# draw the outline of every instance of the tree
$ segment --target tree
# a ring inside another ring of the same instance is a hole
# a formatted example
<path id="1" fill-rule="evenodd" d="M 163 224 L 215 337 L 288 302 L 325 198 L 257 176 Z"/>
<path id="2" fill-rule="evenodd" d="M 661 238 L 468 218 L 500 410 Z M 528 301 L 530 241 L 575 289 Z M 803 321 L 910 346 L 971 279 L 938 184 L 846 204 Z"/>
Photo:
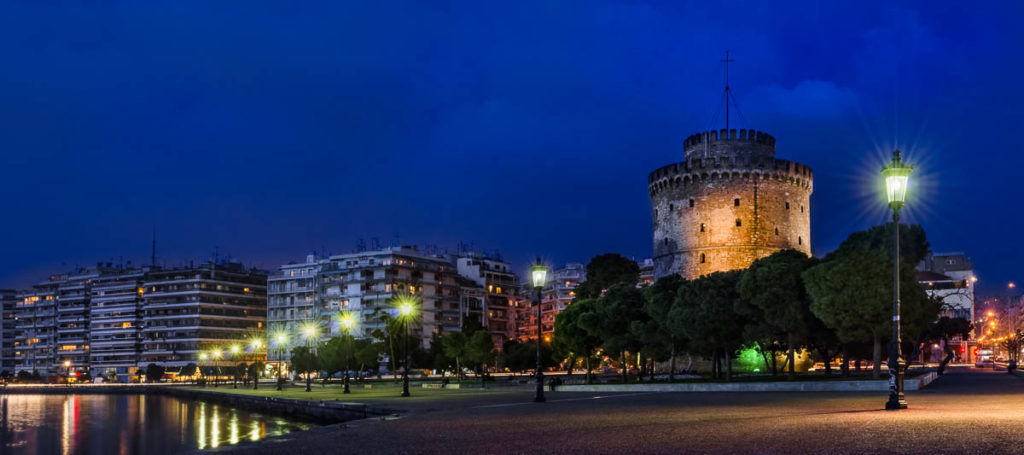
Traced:
<path id="1" fill-rule="evenodd" d="M 953 358 L 954 354 L 950 346 L 950 338 L 957 337 L 961 337 L 962 340 L 966 340 L 970 337 L 970 333 L 973 329 L 973 325 L 969 320 L 962 318 L 952 318 L 944 316 L 934 322 L 929 329 L 927 339 L 931 341 L 941 342 L 945 355 L 941 361 L 937 372 L 940 376 L 943 374 L 946 367 Z M 1020 341 L 1014 339 L 1017 337 L 1012 333 L 1009 341 Z"/>
<path id="2" fill-rule="evenodd" d="M 318 360 L 316 355 L 306 346 L 296 346 L 291 351 L 292 366 L 297 372 L 306 373 L 306 392 L 311 392 L 311 387 L 312 373 L 318 370 Z"/>
<path id="3" fill-rule="evenodd" d="M 351 361 L 354 356 L 355 340 L 350 334 L 333 337 L 326 343 L 318 349 L 317 354 L 319 369 L 323 370 L 326 374 L 323 383 L 326 385 L 327 380 L 335 374 L 344 370 L 345 377 L 348 377 Z"/>
<path id="4" fill-rule="evenodd" d="M 595 311 L 596 299 L 575 299 L 562 311 L 555 318 L 552 345 L 563 357 L 570 358 L 580 356 L 584 358 L 586 373 L 586 383 L 590 384 L 592 380 L 592 360 L 602 343 L 602 339 L 594 335 L 579 323 L 583 315 Z"/>
<path id="5" fill-rule="evenodd" d="M 154 363 L 150 363 L 147 367 L 145 373 L 147 383 L 148 382 L 159 382 L 162 378 L 165 373 L 165 368 L 161 366 Z"/>
<path id="6" fill-rule="evenodd" d="M 467 345 L 469 340 L 463 332 L 451 332 L 442 336 L 441 341 L 445 354 L 449 357 L 454 359 L 456 363 L 456 373 L 457 381 L 461 382 L 462 375 L 461 362 L 467 355 Z"/>
<path id="7" fill-rule="evenodd" d="M 257 360 L 249 364 L 248 372 L 248 376 L 253 380 L 253 386 L 254 390 L 258 389 L 258 385 L 260 373 L 264 369 L 263 363 Z"/>
<path id="8" fill-rule="evenodd" d="M 735 303 L 739 298 L 737 286 L 740 276 L 739 270 L 728 272 L 716 272 L 696 279 L 681 287 L 677 299 L 668 316 L 668 326 L 677 336 L 685 337 L 690 351 L 712 358 L 712 377 L 722 377 L 721 362 L 723 354 L 726 368 L 725 377 L 731 380 L 731 360 L 742 344 L 742 333 L 746 320 L 734 310 Z"/>
<path id="9" fill-rule="evenodd" d="M 179 372 L 179 375 L 191 378 L 194 378 L 199 367 L 194 363 L 189 363 L 183 366 Z"/>
<path id="10" fill-rule="evenodd" d="M 740 307 L 756 307 L 763 318 L 758 320 L 768 324 L 778 331 L 785 334 L 785 343 L 788 350 L 787 361 L 789 379 L 793 379 L 795 372 L 795 349 L 806 341 L 807 331 L 811 324 L 810 300 L 807 294 L 801 275 L 808 268 L 814 264 L 814 260 L 802 252 L 792 249 L 786 249 L 754 261 L 749 268 L 742 272 L 738 285 Z"/>
<path id="11" fill-rule="evenodd" d="M 379 361 L 380 355 L 384 350 L 383 344 L 374 342 L 368 339 L 361 339 L 356 342 L 355 359 L 359 367 L 358 371 L 363 372 L 367 367 L 372 366 L 374 371 L 379 372 Z"/>
<path id="12" fill-rule="evenodd" d="M 602 296 L 597 299 L 593 306 L 593 310 L 582 314 L 578 323 L 592 336 L 602 340 L 601 347 L 607 352 L 620 354 L 623 383 L 627 380 L 626 352 L 639 352 L 641 341 L 635 337 L 631 329 L 634 321 L 647 321 L 647 316 L 644 310 L 644 302 L 642 291 L 636 288 L 635 282 L 620 282 L 609 287 Z"/>
<path id="13" fill-rule="evenodd" d="M 486 375 L 486 365 L 493 361 L 494 353 L 494 346 L 492 338 L 488 332 L 481 330 L 472 334 L 468 339 L 466 345 L 466 358 L 474 363 L 477 367 L 478 375 Z"/>
<path id="14" fill-rule="evenodd" d="M 627 283 L 634 285 L 638 282 L 639 272 L 639 267 L 636 262 L 615 253 L 607 253 L 593 258 L 586 267 L 586 280 L 578 285 L 575 290 L 577 298 L 595 298 L 601 296 L 603 292 L 616 283 Z"/>
<path id="15" fill-rule="evenodd" d="M 880 377 L 880 371 L 882 340 L 891 333 L 892 303 L 892 238 L 894 223 L 851 234 L 837 249 L 818 264 L 803 272 L 805 287 L 812 300 L 811 311 L 829 327 L 835 330 L 840 341 L 845 344 L 871 340 L 873 344 L 873 377 Z M 901 247 L 900 283 L 901 321 L 905 334 L 912 339 L 927 329 L 929 323 L 936 319 L 939 307 L 929 298 L 916 280 L 914 268 L 926 255 L 928 246 L 923 230 L 918 226 L 900 225 Z"/>
<path id="16" fill-rule="evenodd" d="M 681 288 L 688 282 L 679 275 L 673 274 L 659 279 L 654 283 L 643 290 L 644 302 L 644 309 L 648 317 L 648 322 L 644 325 L 638 320 L 633 332 L 642 331 L 638 335 L 648 347 L 658 343 L 663 350 L 667 345 L 670 364 L 669 381 L 675 380 L 676 367 L 675 362 L 677 354 L 680 350 L 685 349 L 685 339 L 677 336 L 670 328 L 668 323 L 669 315 Z"/>
<path id="17" fill-rule="evenodd" d="M 248 366 L 245 362 L 240 362 L 232 369 L 233 377 L 233 387 L 237 389 L 237 382 L 245 376 Z"/>

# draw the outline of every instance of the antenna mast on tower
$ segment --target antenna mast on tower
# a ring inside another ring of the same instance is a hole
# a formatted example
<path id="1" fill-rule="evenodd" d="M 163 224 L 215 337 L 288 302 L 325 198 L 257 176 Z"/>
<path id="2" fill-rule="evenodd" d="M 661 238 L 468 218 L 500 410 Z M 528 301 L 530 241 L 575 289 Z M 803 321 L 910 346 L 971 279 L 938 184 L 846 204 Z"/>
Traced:
<path id="1" fill-rule="evenodd" d="M 725 90 L 725 120 L 726 130 L 729 131 L 729 102 L 730 98 L 729 75 L 729 63 L 733 62 L 735 61 L 729 58 L 729 50 L 726 50 L 726 55 L 724 60 L 719 60 L 725 64 L 726 79 Z"/>

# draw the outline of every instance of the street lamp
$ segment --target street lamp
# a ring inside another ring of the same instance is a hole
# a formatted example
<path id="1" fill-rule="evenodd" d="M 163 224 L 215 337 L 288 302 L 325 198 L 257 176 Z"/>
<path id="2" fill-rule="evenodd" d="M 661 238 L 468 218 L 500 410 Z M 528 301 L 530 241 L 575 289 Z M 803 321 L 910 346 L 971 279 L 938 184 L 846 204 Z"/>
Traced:
<path id="1" fill-rule="evenodd" d="M 283 357 L 288 341 L 288 337 L 287 333 L 281 330 L 276 333 L 274 338 L 277 344 L 277 350 L 279 354 L 277 386 L 278 391 L 282 391 L 283 377 Z"/>
<path id="2" fill-rule="evenodd" d="M 318 336 L 318 327 L 315 321 L 308 321 L 303 324 L 302 331 L 310 355 L 315 355 L 316 340 Z M 306 392 L 311 392 L 311 382 L 310 371 L 306 371 Z"/>
<path id="3" fill-rule="evenodd" d="M 214 362 L 215 362 L 214 366 L 217 370 L 217 376 L 214 377 L 214 387 L 218 387 L 220 377 L 222 373 L 221 368 L 217 363 L 221 357 L 221 351 L 218 349 L 214 349 L 211 353 L 211 357 L 212 357 Z"/>
<path id="4" fill-rule="evenodd" d="M 890 384 L 889 389 L 889 398 L 886 404 L 886 410 L 893 410 L 906 409 L 907 405 L 904 394 L 904 383 L 905 363 L 901 356 L 900 337 L 901 333 L 900 320 L 899 263 L 900 259 L 899 238 L 899 210 L 904 206 L 908 183 L 908 179 L 913 167 L 905 165 L 900 159 L 900 153 L 897 149 L 893 154 L 892 162 L 882 170 L 886 185 L 888 206 L 893 210 L 894 240 L 894 267 L 892 337 L 889 358 Z"/>
<path id="5" fill-rule="evenodd" d="M 537 335 L 536 358 L 536 389 L 534 402 L 545 402 L 543 387 L 543 378 L 541 352 L 542 332 L 542 313 L 541 309 L 542 295 L 542 289 L 546 283 L 546 279 L 548 268 L 542 264 L 540 258 L 537 258 L 536 264 L 531 267 L 531 280 L 536 293 L 536 299 L 535 304 L 537 308 L 537 327 L 538 331 Z"/>
<path id="6" fill-rule="evenodd" d="M 253 365 L 252 370 L 254 373 L 253 381 L 254 385 L 253 390 L 258 390 L 258 384 L 260 371 L 259 354 L 259 350 L 262 346 L 262 342 L 257 338 L 253 338 L 250 343 L 252 349 L 253 355 Z"/>
<path id="7" fill-rule="evenodd" d="M 234 344 L 229 347 L 232 357 L 232 361 L 237 361 L 237 357 L 241 350 L 240 345 Z M 237 383 L 239 374 L 237 368 L 237 364 L 232 366 L 233 371 L 233 388 L 237 390 Z"/>
<path id="8" fill-rule="evenodd" d="M 405 329 L 403 372 L 403 386 L 401 396 L 406 397 L 410 396 L 409 387 L 409 340 L 410 336 L 409 329 L 414 313 L 414 304 L 411 298 L 401 298 L 398 305 L 399 313 L 404 323 Z"/>
<path id="9" fill-rule="evenodd" d="M 341 328 L 345 331 L 346 335 L 351 335 L 351 332 L 355 325 L 355 320 L 351 313 L 343 313 L 339 320 Z M 343 382 L 343 394 L 350 394 L 350 380 L 349 371 L 350 367 L 349 363 L 350 357 L 346 351 L 345 368 L 345 374 Z M 345 341 L 347 342 L 351 342 L 351 338 Z"/>
<path id="10" fill-rule="evenodd" d="M 66 377 L 65 378 L 66 383 L 70 384 L 70 373 L 71 361 L 69 360 L 64 360 L 63 365 L 65 368 Z"/>

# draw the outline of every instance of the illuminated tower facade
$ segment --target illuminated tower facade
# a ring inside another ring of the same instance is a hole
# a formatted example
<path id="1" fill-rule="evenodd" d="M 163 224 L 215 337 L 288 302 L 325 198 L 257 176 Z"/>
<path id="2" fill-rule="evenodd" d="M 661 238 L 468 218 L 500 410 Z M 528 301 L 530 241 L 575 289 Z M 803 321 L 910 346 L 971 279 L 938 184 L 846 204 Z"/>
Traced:
<path id="1" fill-rule="evenodd" d="M 797 249 L 810 255 L 810 198 L 813 188 L 813 171 L 803 164 L 775 158 L 775 137 L 753 130 L 724 129 L 691 135 L 684 143 L 684 160 L 656 169 L 648 177 L 653 219 L 653 257 L 655 278 L 675 274 L 691 279 L 714 272 L 747 268 L 754 260 L 784 249 Z"/>

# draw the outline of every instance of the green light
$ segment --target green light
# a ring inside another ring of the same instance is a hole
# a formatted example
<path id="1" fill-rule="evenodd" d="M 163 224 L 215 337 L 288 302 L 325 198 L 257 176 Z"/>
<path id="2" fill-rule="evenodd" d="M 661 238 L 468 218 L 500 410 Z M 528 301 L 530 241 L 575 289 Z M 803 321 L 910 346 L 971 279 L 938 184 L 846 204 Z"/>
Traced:
<path id="1" fill-rule="evenodd" d="M 913 166 L 906 166 L 902 161 L 900 157 L 900 153 L 897 149 L 893 154 L 893 159 L 882 171 L 885 180 L 887 193 L 887 201 L 891 208 L 896 209 L 901 208 L 904 204 L 909 183 L 909 176 L 913 169 Z"/>
<path id="2" fill-rule="evenodd" d="M 530 270 L 531 272 L 531 280 L 534 288 L 543 288 L 546 283 L 546 277 L 548 268 L 542 264 L 540 258 L 537 258 L 535 265 L 532 266 Z"/>

